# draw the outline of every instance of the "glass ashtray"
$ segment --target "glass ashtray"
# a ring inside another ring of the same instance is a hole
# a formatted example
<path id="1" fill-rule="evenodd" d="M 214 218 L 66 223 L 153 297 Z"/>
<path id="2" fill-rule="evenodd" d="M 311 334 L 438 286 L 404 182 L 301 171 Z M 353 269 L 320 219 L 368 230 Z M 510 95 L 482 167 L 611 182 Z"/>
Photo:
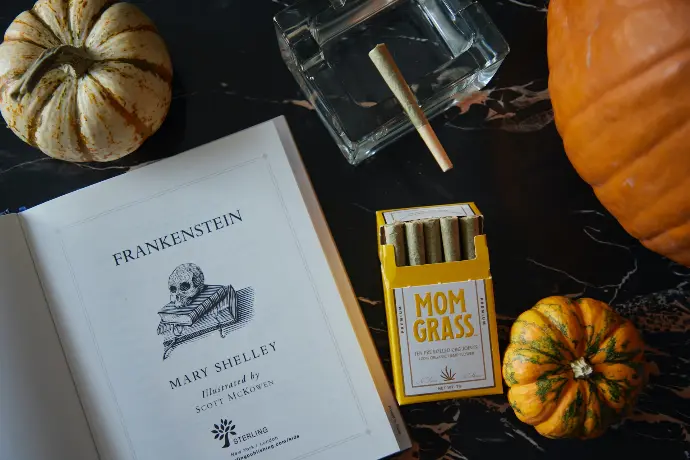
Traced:
<path id="1" fill-rule="evenodd" d="M 429 119 L 440 114 L 461 99 L 481 89 L 490 81 L 509 52 L 509 46 L 481 6 L 474 0 L 301 0 L 274 17 L 283 59 L 350 164 L 358 164 L 414 128 L 367 54 L 379 43 L 386 44 Z"/>

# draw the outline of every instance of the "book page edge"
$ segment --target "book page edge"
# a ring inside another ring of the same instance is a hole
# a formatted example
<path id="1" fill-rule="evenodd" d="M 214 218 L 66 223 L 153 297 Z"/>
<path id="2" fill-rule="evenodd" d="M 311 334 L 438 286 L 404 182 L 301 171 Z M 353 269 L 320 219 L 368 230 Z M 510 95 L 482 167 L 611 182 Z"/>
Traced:
<path id="1" fill-rule="evenodd" d="M 296 181 L 327 261 L 345 307 L 352 327 L 366 362 L 367 367 L 390 425 L 391 431 L 400 451 L 410 448 L 412 444 L 403 419 L 382 365 L 379 355 L 364 317 L 334 240 L 326 222 L 325 216 L 319 203 L 308 175 L 285 117 L 281 116 L 272 120 L 286 154 Z"/>

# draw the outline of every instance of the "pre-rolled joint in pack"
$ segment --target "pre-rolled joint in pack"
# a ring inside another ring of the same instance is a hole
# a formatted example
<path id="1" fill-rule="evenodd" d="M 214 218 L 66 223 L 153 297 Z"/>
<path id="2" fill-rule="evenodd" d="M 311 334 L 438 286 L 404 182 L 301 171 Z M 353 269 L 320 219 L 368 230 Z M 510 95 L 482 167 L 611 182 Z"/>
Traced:
<path id="1" fill-rule="evenodd" d="M 503 393 L 493 289 L 486 235 L 483 231 L 483 216 L 473 202 L 449 205 L 381 211 L 377 212 L 378 237 L 396 398 L 401 405 L 449 399 Z M 400 227 L 414 229 L 408 233 L 409 242 L 400 236 Z M 437 233 L 440 227 L 443 257 L 440 261 Z M 419 227 L 434 234 L 419 238 Z M 420 255 L 434 253 L 419 265 Z M 430 251 L 425 251 L 424 242 L 435 245 Z M 410 254 L 414 255 L 415 265 L 410 264 Z M 423 225 L 409 225 L 419 221 Z"/>

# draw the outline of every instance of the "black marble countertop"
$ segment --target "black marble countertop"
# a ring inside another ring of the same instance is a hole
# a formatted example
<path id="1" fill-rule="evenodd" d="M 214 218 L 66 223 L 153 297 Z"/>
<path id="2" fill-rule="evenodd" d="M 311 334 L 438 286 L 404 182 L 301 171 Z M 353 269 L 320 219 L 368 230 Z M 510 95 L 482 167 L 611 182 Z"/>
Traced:
<path id="1" fill-rule="evenodd" d="M 155 21 L 169 47 L 175 67 L 173 104 L 165 126 L 137 152 L 113 164 L 71 164 L 50 159 L 15 137 L 9 129 L 0 130 L 0 211 L 16 212 L 127 171 L 131 168 L 193 148 L 279 115 L 286 115 L 385 365 L 389 367 L 389 352 L 375 233 L 375 210 L 474 200 L 485 215 L 502 348 L 506 345 L 509 327 L 516 316 L 542 298 L 553 294 L 590 296 L 610 303 L 635 322 L 644 335 L 653 372 L 634 414 L 599 439 L 584 442 L 547 440 L 516 419 L 504 396 L 465 399 L 403 407 L 403 412 L 415 445 L 402 459 L 558 458 L 562 459 L 629 458 L 690 459 L 690 271 L 649 251 L 628 235 L 598 202 L 589 186 L 579 178 L 567 159 L 554 124 L 547 87 L 546 34 L 546 0 L 485 0 L 481 1 L 510 44 L 512 51 L 488 88 L 463 105 L 434 120 L 433 124 L 457 167 L 443 175 L 415 133 L 379 153 L 375 159 L 355 168 L 346 162 L 281 60 L 271 18 L 287 4 L 278 0 L 145 0 L 136 2 Z M 0 4 L 0 26 L 3 30 L 18 13 L 31 7 L 32 0 L 3 0 Z"/>

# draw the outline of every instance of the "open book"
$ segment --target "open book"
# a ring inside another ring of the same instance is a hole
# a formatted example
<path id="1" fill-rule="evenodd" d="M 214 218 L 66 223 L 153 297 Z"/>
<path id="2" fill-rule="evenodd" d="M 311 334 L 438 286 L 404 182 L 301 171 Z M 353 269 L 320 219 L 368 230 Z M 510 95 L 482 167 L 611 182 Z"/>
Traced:
<path id="1" fill-rule="evenodd" d="M 165 459 L 375 459 L 409 447 L 409 439 L 347 277 L 286 124 L 281 118 L 38 206 L 24 213 L 0 217 L 0 458 L 18 460 Z"/>

